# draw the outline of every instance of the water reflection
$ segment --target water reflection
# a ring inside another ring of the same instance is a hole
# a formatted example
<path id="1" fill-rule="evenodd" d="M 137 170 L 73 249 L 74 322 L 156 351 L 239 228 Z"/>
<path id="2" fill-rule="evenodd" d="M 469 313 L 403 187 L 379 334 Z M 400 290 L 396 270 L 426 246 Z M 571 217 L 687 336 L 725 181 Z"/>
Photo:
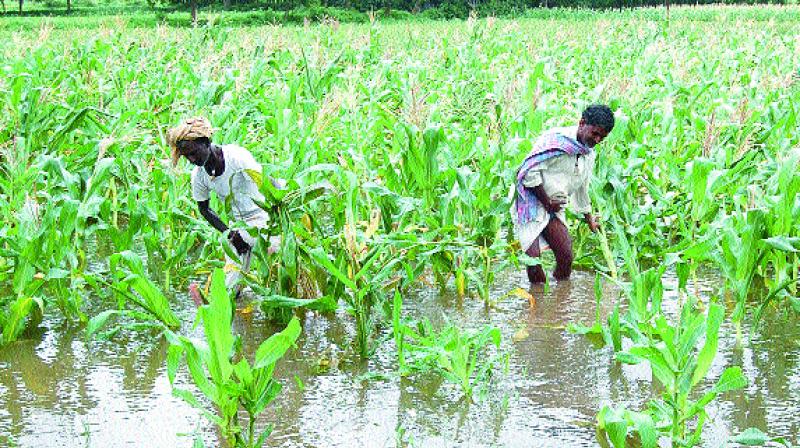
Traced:
<path id="1" fill-rule="evenodd" d="M 171 395 L 171 390 L 164 381 L 164 369 L 168 344 L 156 335 L 138 334 L 129 339 L 121 338 L 114 342 L 93 343 L 90 348 L 84 341 L 83 332 L 60 324 L 46 329 L 40 338 L 23 340 L 0 350 L 0 383 L 4 389 L 0 402 L 0 408 L 9 411 L 0 421 L 0 433 L 8 434 L 6 442 L 12 446 L 71 447 L 104 442 L 109 446 L 140 446 L 143 441 L 152 440 L 155 446 L 174 446 L 183 439 L 162 423 L 174 423 L 173 428 L 189 432 L 187 417 L 194 413 L 184 409 Z"/>
<path id="2" fill-rule="evenodd" d="M 66 409 L 84 409 L 95 404 L 87 392 L 88 388 L 86 378 L 86 353 L 81 345 L 73 343 L 75 338 L 74 332 L 64 328 L 56 328 L 60 336 L 52 332 L 28 335 L 31 339 L 24 339 L 15 344 L 11 344 L 0 351 L 0 362 L 4 367 L 0 372 L 0 382 L 6 390 L 0 398 L 0 405 L 9 411 L 9 422 L 3 422 L 3 426 L 7 426 L 11 435 L 16 438 L 24 428 L 25 418 L 32 410 L 14 404 L 28 402 L 34 406 L 48 409 L 53 404 L 52 410 L 56 412 Z"/>

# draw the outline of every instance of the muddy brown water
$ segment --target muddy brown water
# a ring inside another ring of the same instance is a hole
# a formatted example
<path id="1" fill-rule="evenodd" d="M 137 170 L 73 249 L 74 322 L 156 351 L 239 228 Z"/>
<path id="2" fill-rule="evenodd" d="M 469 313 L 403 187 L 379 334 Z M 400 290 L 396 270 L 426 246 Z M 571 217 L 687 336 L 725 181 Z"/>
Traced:
<path id="1" fill-rule="evenodd" d="M 455 387 L 429 374 L 400 379 L 395 374 L 394 347 L 390 340 L 381 345 L 368 363 L 357 362 L 349 346 L 353 331 L 351 320 L 343 311 L 331 317 L 308 313 L 303 316 L 304 331 L 298 344 L 281 362 L 276 374 L 285 388 L 258 424 L 274 423 L 275 429 L 266 446 L 287 447 L 375 447 L 408 446 L 431 447 L 596 447 L 594 423 L 596 412 L 606 403 L 624 404 L 633 409 L 641 409 L 655 392 L 648 367 L 615 364 L 610 348 L 600 348 L 588 338 L 562 330 L 570 322 L 592 323 L 595 314 L 594 275 L 577 271 L 572 280 L 554 285 L 548 292 L 534 288 L 535 304 L 515 297 L 502 299 L 489 311 L 478 298 L 462 299 L 432 290 L 420 290 L 404 298 L 405 314 L 438 322 L 448 319 L 467 327 L 498 326 L 503 332 L 505 348 L 510 352 L 507 372 L 496 375 L 481 402 L 466 404 Z M 58 317 L 49 317 L 37 335 L 0 349 L 0 446 L 49 447 L 192 447 L 194 433 L 199 433 L 209 447 L 218 445 L 215 429 L 194 408 L 172 395 L 166 371 L 167 343 L 153 331 L 121 331 L 114 340 L 86 342 L 83 332 L 66 326 Z M 709 374 L 715 380 L 726 366 L 741 365 L 750 383 L 746 389 L 726 394 L 709 406 L 703 446 L 720 447 L 730 435 L 751 426 L 791 439 L 800 431 L 800 333 L 797 323 L 780 315 L 769 315 L 765 325 L 737 346 L 733 328 L 727 324 L 722 330 L 719 353 Z M 278 328 L 257 312 L 250 316 L 238 316 L 234 325 L 249 352 Z M 497 299 L 516 287 L 528 287 L 521 271 L 502 274 L 491 293 Z M 182 332 L 200 335 L 191 326 L 195 311 L 188 296 L 178 295 L 175 300 L 184 324 Z M 719 290 L 719 281 L 707 280 L 697 284 L 702 296 Z M 608 313 L 619 293 L 607 286 L 602 312 Z M 184 370 L 177 379 L 181 387 L 192 389 Z M 665 306 L 675 308 L 676 297 L 667 291 Z M 513 335 L 526 328 L 528 337 L 514 341 Z M 665 278 L 665 288 L 675 287 L 674 277 Z"/>

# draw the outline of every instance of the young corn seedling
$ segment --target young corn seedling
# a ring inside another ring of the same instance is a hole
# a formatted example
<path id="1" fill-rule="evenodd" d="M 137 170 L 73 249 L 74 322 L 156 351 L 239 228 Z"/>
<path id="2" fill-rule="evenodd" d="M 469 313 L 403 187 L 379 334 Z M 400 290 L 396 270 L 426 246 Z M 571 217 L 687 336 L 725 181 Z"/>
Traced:
<path id="1" fill-rule="evenodd" d="M 295 343 L 301 332 L 299 321 L 294 317 L 284 330 L 273 335 L 259 345 L 252 362 L 247 359 L 242 352 L 242 344 L 232 332 L 232 302 L 225 288 L 223 271 L 217 268 L 212 274 L 209 304 L 198 308 L 198 323 L 202 324 L 204 340 L 200 341 L 168 331 L 166 336 L 171 343 L 168 356 L 168 375 L 173 388 L 173 393 L 201 411 L 205 417 L 218 426 L 227 445 L 234 448 L 261 448 L 273 429 L 271 424 L 258 434 L 256 430 L 257 419 L 281 391 L 282 386 L 273 376 L 276 364 Z M 181 359 L 185 359 L 191 379 L 203 397 L 211 402 L 213 409 L 206 408 L 197 397 L 189 391 L 175 387 L 175 380 Z M 247 413 L 247 424 L 243 426 L 239 418 L 240 407 Z"/>
<path id="2" fill-rule="evenodd" d="M 639 412 L 605 406 L 598 415 L 598 428 L 603 431 L 600 435 L 606 445 L 608 440 L 617 448 L 628 446 L 626 440 L 629 435 L 637 434 L 643 448 L 656 447 L 659 436 L 669 437 L 672 447 L 694 447 L 700 442 L 703 426 L 707 418 L 705 407 L 720 394 L 746 386 L 747 381 L 739 367 L 730 367 L 725 370 L 713 387 L 700 395 L 699 399 L 691 399 L 698 394 L 696 388 L 706 377 L 717 352 L 719 327 L 724 317 L 724 307 L 712 302 L 706 315 L 697 312 L 694 300 L 689 300 L 682 308 L 677 322 L 672 324 L 663 316 L 655 317 L 647 338 L 625 351 L 617 353 L 617 359 L 625 363 L 635 364 L 647 362 L 655 379 L 663 389 L 660 397 L 651 401 L 647 410 Z"/>
<path id="3" fill-rule="evenodd" d="M 480 330 L 462 330 L 457 324 L 449 323 L 438 332 L 427 320 L 416 323 L 408 322 L 402 318 L 402 299 L 399 292 L 395 292 L 392 311 L 392 321 L 394 340 L 397 347 L 398 368 L 400 375 L 433 371 L 449 382 L 458 386 L 467 400 L 474 401 L 476 389 L 484 390 L 495 369 L 508 360 L 508 355 L 501 353 L 487 354 L 492 345 L 496 351 L 500 349 L 502 337 L 499 328 L 488 326 Z"/>

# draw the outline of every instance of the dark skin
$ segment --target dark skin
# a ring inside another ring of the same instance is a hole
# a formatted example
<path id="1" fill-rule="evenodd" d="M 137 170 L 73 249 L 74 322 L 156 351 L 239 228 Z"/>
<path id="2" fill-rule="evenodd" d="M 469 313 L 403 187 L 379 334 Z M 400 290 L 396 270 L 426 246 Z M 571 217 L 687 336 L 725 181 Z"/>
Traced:
<path id="1" fill-rule="evenodd" d="M 568 279 L 571 273 L 573 257 L 572 248 L 572 240 L 564 223 L 557 219 L 551 218 L 548 224 L 542 232 L 542 236 L 554 252 L 556 260 L 556 268 L 553 276 L 558 280 Z M 600 126 L 588 124 L 581 118 L 576 135 L 579 142 L 591 148 L 597 145 L 608 135 L 608 131 Z M 543 206 L 549 213 L 554 214 L 561 210 L 564 204 L 558 201 L 551 200 L 544 190 L 543 185 L 532 188 L 534 194 Z M 545 274 L 541 266 L 527 266 L 527 274 L 531 283 L 543 283 L 546 279 Z M 585 213 L 583 218 L 592 232 L 598 232 L 599 224 L 596 217 L 589 213 Z M 533 258 L 538 258 L 541 254 L 538 239 L 525 251 L 527 255 Z"/>
<path id="2" fill-rule="evenodd" d="M 175 144 L 180 154 L 188 160 L 192 165 L 203 167 L 208 174 L 214 176 L 218 176 L 224 173 L 225 167 L 224 155 L 221 148 L 218 145 L 212 144 L 208 139 L 203 138 L 194 140 L 180 140 Z M 196 202 L 200 213 L 209 224 L 220 232 L 226 232 L 229 228 L 210 207 L 209 200 Z M 244 241 L 238 231 L 234 231 L 229 233 L 228 237 L 231 243 L 236 249 L 240 256 L 250 250 L 250 246 Z"/>

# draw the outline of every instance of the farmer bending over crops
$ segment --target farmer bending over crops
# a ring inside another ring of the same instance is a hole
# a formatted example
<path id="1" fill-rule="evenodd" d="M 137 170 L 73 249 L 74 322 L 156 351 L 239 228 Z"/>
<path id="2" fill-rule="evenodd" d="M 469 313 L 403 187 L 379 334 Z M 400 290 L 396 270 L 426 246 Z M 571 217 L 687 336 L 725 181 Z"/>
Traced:
<path id="1" fill-rule="evenodd" d="M 568 202 L 572 211 L 582 214 L 591 231 L 596 232 L 600 226 L 592 214 L 588 190 L 595 159 L 594 146 L 602 141 L 614 127 L 614 116 L 607 105 L 591 105 L 585 109 L 577 127 L 552 128 L 541 135 L 517 172 L 515 201 L 511 210 L 515 233 L 527 255 L 536 259 L 548 247 L 553 250 L 557 264 L 553 276 L 558 280 L 570 278 L 573 263 L 572 242 L 566 226 L 564 207 Z M 530 283 L 542 283 L 547 279 L 541 265 L 526 267 Z"/>
<path id="2" fill-rule="evenodd" d="M 198 205 L 200 213 L 214 228 L 221 232 L 228 232 L 228 241 L 240 258 L 241 264 L 235 263 L 226 250 L 226 286 L 229 291 L 238 285 L 241 271 L 249 268 L 251 252 L 256 240 L 245 230 L 230 229 L 209 206 L 210 191 L 214 191 L 220 201 L 224 203 L 229 195 L 233 195 L 230 202 L 233 216 L 236 221 L 243 221 L 251 227 L 265 228 L 269 219 L 266 212 L 255 204 L 254 199 L 264 202 L 264 196 L 259 190 L 258 186 L 245 170 L 263 171 L 261 166 L 247 149 L 233 144 L 220 146 L 211 142 L 212 129 L 208 120 L 200 116 L 186 120 L 168 132 L 168 142 L 171 148 L 172 162 L 174 167 L 182 155 L 191 163 L 196 166 L 191 173 L 192 196 Z M 236 295 L 240 294 L 241 288 L 237 288 Z"/>

